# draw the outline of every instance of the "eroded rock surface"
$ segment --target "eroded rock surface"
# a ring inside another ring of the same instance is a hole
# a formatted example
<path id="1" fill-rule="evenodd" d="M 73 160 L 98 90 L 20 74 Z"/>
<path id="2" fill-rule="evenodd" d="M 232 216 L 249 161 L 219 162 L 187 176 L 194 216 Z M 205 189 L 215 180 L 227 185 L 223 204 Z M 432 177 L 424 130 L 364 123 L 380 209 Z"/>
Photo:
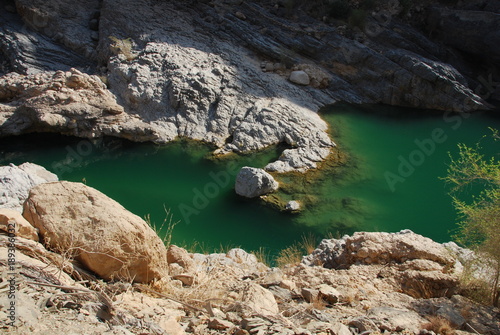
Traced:
<path id="1" fill-rule="evenodd" d="M 248 198 L 252 198 L 260 196 L 277 190 L 279 186 L 278 182 L 274 180 L 273 176 L 268 173 L 262 169 L 249 167 L 243 167 L 238 174 L 236 178 L 235 190 L 237 194 Z"/>
<path id="2" fill-rule="evenodd" d="M 140 141 L 154 139 L 150 130 L 144 122 L 123 112 L 123 107 L 116 103 L 116 99 L 103 82 L 96 76 L 83 73 L 76 69 L 70 71 L 44 72 L 31 75 L 21 75 L 13 73 L 0 78 L 0 127 L 2 136 L 33 132 L 57 132 L 68 135 L 91 138 L 107 135 L 129 138 Z"/>
<path id="3" fill-rule="evenodd" d="M 74 257 L 87 268 L 106 280 L 115 279 L 129 280 L 137 282 L 149 282 L 155 279 L 159 279 L 167 272 L 166 251 L 165 247 L 160 239 L 144 220 L 126 210 L 119 204 L 98 191 L 83 184 L 63 181 L 41 184 L 31 189 L 29 196 L 24 205 L 23 215 L 32 225 L 38 229 L 47 247 L 60 253 L 65 253 Z"/>
<path id="4" fill-rule="evenodd" d="M 438 26 L 427 35 L 401 18 L 402 6 L 380 9 L 389 11 L 390 20 L 381 26 L 376 15 L 366 17 L 368 27 L 378 26 L 377 31 L 356 31 L 346 34 L 345 27 L 334 25 L 299 11 L 300 19 L 284 14 L 283 9 L 263 1 L 243 2 L 214 1 L 188 2 L 108 0 L 70 3 L 62 1 L 17 0 L 9 12 L 2 14 L 8 24 L 0 28 L 0 43 L 8 68 L 23 74 L 40 73 L 38 78 L 22 78 L 10 75 L 0 82 L 0 86 L 16 87 L 24 84 L 25 96 L 11 95 L 0 101 L 0 136 L 33 131 L 53 131 L 85 137 L 108 135 L 128 138 L 137 141 L 167 142 L 181 136 L 208 142 L 217 146 L 216 153 L 245 152 L 284 142 L 289 146 L 277 162 L 270 163 L 265 169 L 278 172 L 305 171 L 315 167 L 328 156 L 334 143 L 327 134 L 327 127 L 316 112 L 323 106 L 340 101 L 352 103 L 378 103 L 461 112 L 491 108 L 484 99 L 495 96 L 490 90 L 485 94 L 479 76 L 495 83 L 495 74 L 474 73 L 475 69 L 463 55 L 451 57 L 456 48 L 465 53 L 497 52 L 493 42 L 497 37 L 495 33 L 485 34 L 487 30 L 498 25 L 497 16 L 487 13 L 477 14 L 440 10 L 434 16 L 454 25 L 487 17 L 476 34 L 458 34 L 468 42 L 443 44 L 441 36 L 450 34 L 447 26 Z M 86 71 L 99 70 L 110 89 L 101 84 L 87 92 L 63 85 L 68 99 L 58 90 L 48 91 L 40 82 L 53 82 L 54 71 L 62 68 L 68 72 L 68 62 L 81 69 L 86 61 L 90 64 Z M 292 84 L 289 79 L 291 74 L 302 73 L 301 85 Z M 55 61 L 55 54 L 61 54 L 66 51 L 65 60 Z M 76 54 L 85 55 L 85 60 L 78 58 Z M 431 39 L 437 31 L 439 39 Z"/>
<path id="5" fill-rule="evenodd" d="M 226 334 L 230 332 L 240 334 L 326 334 L 351 335 L 366 332 L 414 335 L 426 333 L 429 326 L 428 318 L 437 315 L 450 322 L 453 328 L 473 329 L 484 334 L 499 335 L 498 309 L 478 305 L 461 296 L 445 297 L 447 292 L 434 289 L 429 283 L 443 283 L 452 289 L 448 280 L 455 269 L 444 270 L 440 260 L 448 261 L 447 257 L 440 256 L 432 262 L 429 255 L 419 251 L 428 247 L 438 252 L 424 237 L 414 234 L 411 245 L 390 261 L 382 256 L 384 244 L 373 249 L 373 262 L 360 261 L 356 264 L 343 264 L 344 269 L 329 269 L 322 266 L 290 264 L 282 268 L 271 268 L 257 260 L 256 256 L 239 249 L 233 249 L 225 253 L 204 255 L 191 253 L 177 246 L 170 246 L 168 256 L 169 268 L 185 271 L 181 277 L 173 272 L 149 286 L 120 281 L 108 282 L 92 280 L 78 283 L 73 279 L 82 274 L 67 258 L 44 249 L 42 244 L 19 237 L 17 241 L 18 278 L 22 278 L 17 301 L 22 310 L 18 315 L 17 323 L 19 332 L 43 334 L 50 330 L 54 332 L 77 333 L 82 329 L 103 334 Z M 365 233 L 350 237 L 360 245 L 368 245 L 374 241 L 398 240 L 401 234 L 377 235 L 380 233 Z M 404 290 L 408 272 L 426 277 L 418 282 L 425 290 Z M 0 264 L 7 264 L 7 237 L 0 232 Z M 389 242 L 386 251 L 391 253 L 396 244 Z M 4 294 L 1 303 L 10 303 Z M 466 335 L 471 333 L 461 329 L 460 334 Z M 190 277 L 191 281 L 187 284 L 182 280 Z M 448 272 L 448 278 L 439 276 Z M 0 310 L 0 316 L 7 316 Z M 406 261 L 399 257 L 409 257 Z"/>
<path id="6" fill-rule="evenodd" d="M 40 240 L 39 239 L 37 230 L 22 216 L 20 212 L 12 209 L 0 208 L 0 229 L 6 233 L 11 236 L 20 237 L 36 241 Z"/>
<path id="7" fill-rule="evenodd" d="M 54 174 L 48 171 L 44 167 L 31 163 L 24 163 L 16 167 L 14 164 L 7 166 L 0 166 L 0 208 L 4 208 L 13 209 L 19 212 L 22 212 L 23 204 L 28 195 L 31 188 L 42 183 L 57 181 L 58 177 Z"/>
<path id="8" fill-rule="evenodd" d="M 321 264 L 326 267 L 331 268 L 348 267 L 354 264 L 383 264 L 392 262 L 401 263 L 414 260 L 428 260 L 443 266 L 452 265 L 454 262 L 454 258 L 450 252 L 443 245 L 421 235 L 416 234 L 409 230 L 402 230 L 401 232 L 393 233 L 358 232 L 350 236 L 346 236 L 341 239 L 326 239 L 321 242 L 317 249 L 304 259 L 304 264 Z"/>
<path id="9" fill-rule="evenodd" d="M 381 271 L 380 275 L 394 278 L 401 286 L 402 291 L 415 295 L 426 294 L 423 292 L 433 292 L 429 294 L 440 296 L 444 294 L 450 295 L 455 292 L 458 284 L 458 277 L 453 269 L 455 264 L 455 258 L 450 251 L 441 244 L 408 230 L 404 230 L 398 233 L 383 233 L 359 232 L 341 239 L 326 239 L 321 242 L 317 249 L 303 259 L 303 264 L 314 265 L 321 265 L 327 268 L 343 269 L 366 264 L 394 264 L 389 272 Z"/>

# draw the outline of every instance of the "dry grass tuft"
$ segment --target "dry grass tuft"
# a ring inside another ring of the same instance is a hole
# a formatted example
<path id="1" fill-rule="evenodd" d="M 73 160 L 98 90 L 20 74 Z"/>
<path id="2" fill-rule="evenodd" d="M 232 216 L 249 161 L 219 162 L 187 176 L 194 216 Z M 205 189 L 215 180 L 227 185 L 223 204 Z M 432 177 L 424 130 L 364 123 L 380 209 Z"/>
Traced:
<path id="1" fill-rule="evenodd" d="M 316 237 L 314 234 L 310 233 L 306 235 L 303 235 L 301 241 L 301 245 L 306 254 L 306 255 L 310 254 L 316 249 L 317 245 L 316 241 Z"/>
<path id="2" fill-rule="evenodd" d="M 172 238 L 174 227 L 181 221 L 173 221 L 173 215 L 170 209 L 167 209 L 164 205 L 165 217 L 161 225 L 158 228 L 151 220 L 150 214 L 146 214 L 144 218 L 146 222 L 162 240 L 164 244 L 167 248 L 170 246 Z"/>
<path id="3" fill-rule="evenodd" d="M 287 265 L 298 265 L 302 260 L 302 256 L 310 254 L 316 249 L 317 244 L 315 235 L 311 233 L 306 235 L 303 235 L 301 241 L 290 246 L 280 251 L 278 255 L 275 260 L 278 267 L 283 267 Z"/>
<path id="4" fill-rule="evenodd" d="M 280 251 L 278 255 L 275 260 L 277 266 L 280 267 L 284 267 L 287 265 L 297 265 L 301 262 L 303 254 L 301 248 L 298 244 L 294 244 L 294 245 L 288 247 Z"/>
<path id="5" fill-rule="evenodd" d="M 268 266 L 270 265 L 270 256 L 269 251 L 267 251 L 264 247 L 260 247 L 258 250 L 250 252 L 255 256 L 259 262 L 264 264 Z"/>
<path id="6" fill-rule="evenodd" d="M 443 335 L 453 335 L 455 334 L 455 330 L 452 326 L 449 320 L 446 319 L 440 316 L 429 316 L 428 318 L 429 322 L 422 325 L 422 328 L 431 331 L 435 332 L 436 334 Z"/>

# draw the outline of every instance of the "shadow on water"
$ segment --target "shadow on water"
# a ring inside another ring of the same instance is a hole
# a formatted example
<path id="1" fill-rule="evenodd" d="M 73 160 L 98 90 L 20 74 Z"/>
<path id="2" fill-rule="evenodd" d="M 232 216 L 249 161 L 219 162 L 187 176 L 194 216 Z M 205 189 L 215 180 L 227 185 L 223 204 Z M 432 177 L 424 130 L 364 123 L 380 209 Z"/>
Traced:
<path id="1" fill-rule="evenodd" d="M 313 230 L 291 225 L 291 215 L 273 210 L 258 201 L 244 199 L 234 194 L 234 184 L 237 172 L 243 166 L 263 167 L 269 162 L 278 158 L 285 147 L 275 146 L 256 153 L 245 155 L 232 155 L 226 158 L 215 158 L 211 156 L 212 148 L 200 142 L 181 140 L 162 146 L 146 143 L 135 143 L 124 140 L 109 138 L 90 140 L 51 134 L 32 134 L 15 137 L 3 138 L 0 143 L 0 164 L 32 162 L 39 164 L 56 173 L 60 179 L 85 183 L 99 190 L 117 201 L 130 211 L 142 217 L 148 216 L 159 229 L 165 218 L 165 209 L 170 210 L 173 222 L 180 222 L 175 226 L 172 242 L 187 246 L 204 244 L 206 250 L 218 249 L 220 245 L 241 246 L 250 251 L 265 247 L 273 254 Z"/>

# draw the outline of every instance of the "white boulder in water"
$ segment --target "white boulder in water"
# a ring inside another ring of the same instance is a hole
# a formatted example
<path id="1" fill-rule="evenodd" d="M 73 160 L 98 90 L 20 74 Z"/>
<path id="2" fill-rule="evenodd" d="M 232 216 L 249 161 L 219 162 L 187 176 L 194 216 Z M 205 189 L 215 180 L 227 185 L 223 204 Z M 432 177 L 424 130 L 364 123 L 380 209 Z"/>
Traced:
<path id="1" fill-rule="evenodd" d="M 278 182 L 274 180 L 273 176 L 268 173 L 262 169 L 249 167 L 243 167 L 240 171 L 236 179 L 235 190 L 237 194 L 248 198 L 252 198 L 260 196 L 277 190 L 279 186 Z"/>

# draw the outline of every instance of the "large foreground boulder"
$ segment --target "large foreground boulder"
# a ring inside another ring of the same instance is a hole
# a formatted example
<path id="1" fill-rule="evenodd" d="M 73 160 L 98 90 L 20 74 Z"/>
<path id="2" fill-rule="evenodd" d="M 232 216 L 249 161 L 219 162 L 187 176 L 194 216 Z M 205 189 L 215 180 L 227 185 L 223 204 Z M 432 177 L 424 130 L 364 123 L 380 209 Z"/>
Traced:
<path id="1" fill-rule="evenodd" d="M 16 210 L 22 213 L 22 207 L 24 202 L 28 195 L 29 191 L 32 187 L 41 183 L 58 181 L 58 177 L 54 174 L 48 171 L 44 167 L 31 163 L 24 163 L 18 166 L 11 164 L 8 166 L 0 166 L 0 208 L 6 208 Z"/>
<path id="2" fill-rule="evenodd" d="M 161 240 L 145 221 L 125 209 L 118 203 L 97 190 L 80 183 L 62 181 L 44 184 L 34 187 L 24 205 L 23 215 L 33 226 L 37 228 L 47 247 L 60 253 L 66 253 L 74 257 L 90 270 L 94 272 L 106 280 L 119 279 L 140 282 L 149 282 L 154 279 L 160 278 L 166 269 L 166 250 Z"/>
<path id="3" fill-rule="evenodd" d="M 238 174 L 236 179 L 235 190 L 237 194 L 245 197 L 252 198 L 260 196 L 269 193 L 278 189 L 279 185 L 274 179 L 273 176 L 268 173 L 262 169 L 249 167 L 243 167 Z"/>

